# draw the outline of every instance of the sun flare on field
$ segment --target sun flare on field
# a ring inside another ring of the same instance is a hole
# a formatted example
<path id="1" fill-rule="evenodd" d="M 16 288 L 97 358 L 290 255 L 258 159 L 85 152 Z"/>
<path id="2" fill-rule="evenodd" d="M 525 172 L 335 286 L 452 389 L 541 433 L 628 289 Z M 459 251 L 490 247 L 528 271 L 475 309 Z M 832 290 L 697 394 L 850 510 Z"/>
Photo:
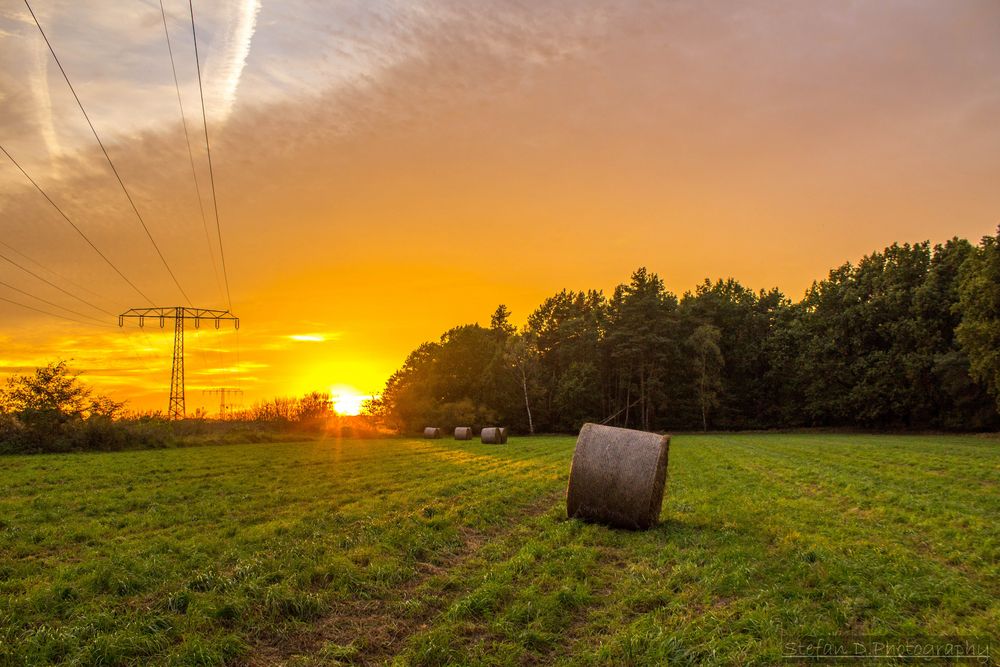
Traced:
<path id="1" fill-rule="evenodd" d="M 338 415 L 355 416 L 360 414 L 363 407 L 364 401 L 369 400 L 372 396 L 362 394 L 351 387 L 338 386 L 336 387 L 331 387 L 330 392 L 334 410 Z"/>

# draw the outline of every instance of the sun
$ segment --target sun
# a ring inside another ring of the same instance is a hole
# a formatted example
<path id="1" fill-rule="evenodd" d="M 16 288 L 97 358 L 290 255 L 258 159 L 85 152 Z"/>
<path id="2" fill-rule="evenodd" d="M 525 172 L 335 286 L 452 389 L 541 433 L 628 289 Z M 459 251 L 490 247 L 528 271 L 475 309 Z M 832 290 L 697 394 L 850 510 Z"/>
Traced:
<path id="1" fill-rule="evenodd" d="M 361 394 L 351 387 L 338 386 L 331 388 L 331 396 L 335 412 L 340 415 L 351 416 L 355 416 L 360 414 L 363 407 L 364 401 L 369 400 L 371 396 Z"/>

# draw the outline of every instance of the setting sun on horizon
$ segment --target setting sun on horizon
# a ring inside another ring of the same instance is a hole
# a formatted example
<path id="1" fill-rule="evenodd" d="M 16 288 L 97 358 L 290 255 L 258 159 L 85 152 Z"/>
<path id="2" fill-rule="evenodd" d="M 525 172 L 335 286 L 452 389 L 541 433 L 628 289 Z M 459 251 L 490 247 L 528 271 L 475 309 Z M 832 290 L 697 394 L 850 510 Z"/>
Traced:
<path id="1" fill-rule="evenodd" d="M 338 415 L 349 416 L 355 416 L 361 414 L 366 401 L 370 400 L 373 396 L 363 394 L 351 386 L 338 385 L 330 388 L 330 392 L 333 409 Z"/>

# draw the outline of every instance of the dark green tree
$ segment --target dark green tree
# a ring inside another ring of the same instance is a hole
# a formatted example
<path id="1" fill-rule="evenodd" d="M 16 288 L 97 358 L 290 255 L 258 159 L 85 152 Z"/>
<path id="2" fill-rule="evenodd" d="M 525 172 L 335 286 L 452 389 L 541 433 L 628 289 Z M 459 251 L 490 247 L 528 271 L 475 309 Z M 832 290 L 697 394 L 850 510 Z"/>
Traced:
<path id="1" fill-rule="evenodd" d="M 607 331 L 605 341 L 612 364 L 612 377 L 615 390 L 613 405 L 616 413 L 621 413 L 620 423 L 650 430 L 659 412 L 667 409 L 667 373 L 681 366 L 678 333 L 678 302 L 674 295 L 666 291 L 663 281 L 656 274 L 641 268 L 632 274 L 630 282 L 617 287 L 609 304 Z"/>
<path id="2" fill-rule="evenodd" d="M 702 429 L 708 431 L 708 412 L 718 405 L 721 386 L 721 371 L 724 365 L 724 359 L 719 344 L 721 333 L 719 329 L 712 325 L 705 324 L 700 326 L 687 338 L 687 345 L 690 350 L 695 379 L 695 388 L 701 413 Z"/>
<path id="3" fill-rule="evenodd" d="M 607 302 L 601 291 L 573 292 L 565 290 L 545 300 L 529 317 L 524 333 L 532 346 L 534 363 L 535 393 L 532 401 L 535 426 L 540 430 L 555 431 L 571 430 L 591 406 L 574 407 L 567 412 L 562 410 L 566 404 L 557 402 L 557 395 L 564 376 L 574 364 L 599 362 L 601 355 L 601 343 L 607 321 Z M 601 402 L 602 385 L 599 377 L 589 376 L 587 385 L 575 394 Z M 564 392 L 560 400 L 565 401 L 569 394 Z M 605 406 L 600 406 L 597 411 L 602 412 Z"/>
<path id="4" fill-rule="evenodd" d="M 501 338 L 505 338 L 515 333 L 517 329 L 510 321 L 511 312 L 505 304 L 500 304 L 491 316 L 491 322 L 490 329 L 498 334 Z"/>
<path id="5" fill-rule="evenodd" d="M 787 323 L 788 300 L 776 289 L 756 293 L 731 278 L 712 283 L 707 279 L 692 292 L 686 293 L 681 303 L 681 312 L 686 336 L 703 324 L 710 324 L 720 330 L 720 350 L 727 362 L 722 372 L 716 423 L 726 428 L 757 428 L 777 420 L 772 407 L 788 378 L 775 373 L 770 355 L 778 342 L 773 340 L 779 326 Z"/>
<path id="6" fill-rule="evenodd" d="M 1000 409 L 1000 227 L 996 237 L 985 237 L 977 249 L 971 253 L 961 268 L 958 309 L 961 314 L 961 320 L 956 330 L 957 339 L 969 361 L 972 376 L 986 385 L 995 398 L 998 409 Z"/>

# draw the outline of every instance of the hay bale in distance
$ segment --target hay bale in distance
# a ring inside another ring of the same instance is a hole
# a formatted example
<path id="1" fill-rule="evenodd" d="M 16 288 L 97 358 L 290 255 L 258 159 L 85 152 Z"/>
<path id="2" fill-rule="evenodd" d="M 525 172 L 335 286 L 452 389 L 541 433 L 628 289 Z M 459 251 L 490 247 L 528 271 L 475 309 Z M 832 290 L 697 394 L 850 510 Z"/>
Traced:
<path id="1" fill-rule="evenodd" d="M 454 436 L 455 440 L 471 440 L 473 433 L 471 427 L 456 427 L 454 432 Z"/>
<path id="2" fill-rule="evenodd" d="M 424 439 L 437 439 L 441 438 L 441 429 L 436 427 L 425 427 L 423 434 Z"/>
<path id="3" fill-rule="evenodd" d="M 487 427 L 482 429 L 481 434 L 481 442 L 484 444 L 506 444 L 507 440 L 507 429 L 504 427 Z"/>
<path id="4" fill-rule="evenodd" d="M 581 428 L 573 456 L 567 494 L 567 516 L 629 529 L 648 529 L 657 522 L 661 508 L 666 478 L 670 437 L 646 432 L 588 423 Z"/>

